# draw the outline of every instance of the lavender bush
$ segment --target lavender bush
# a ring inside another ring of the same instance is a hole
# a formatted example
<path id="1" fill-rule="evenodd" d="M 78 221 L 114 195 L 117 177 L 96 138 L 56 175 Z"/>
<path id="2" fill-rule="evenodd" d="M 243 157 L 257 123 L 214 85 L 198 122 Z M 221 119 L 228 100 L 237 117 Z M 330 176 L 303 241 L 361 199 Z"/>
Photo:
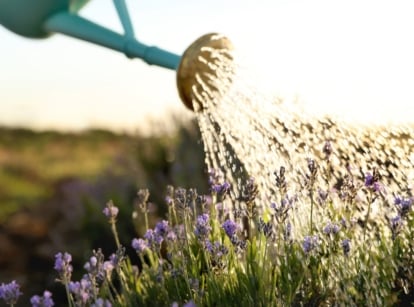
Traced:
<path id="1" fill-rule="evenodd" d="M 308 162 L 309 170 L 302 190 L 289 196 L 284 166 L 274 173 L 276 195 L 265 204 L 256 203 L 257 188 L 254 177 L 247 180 L 240 200 L 229 197 L 230 185 L 215 171 L 209 172 L 210 195 L 198 195 L 197 190 L 168 187 L 165 199 L 169 215 L 150 228 L 149 192 L 144 190 L 139 191 L 136 211 L 133 216 L 142 220 L 145 225 L 145 235 L 130 240 L 139 260 L 134 262 L 126 253 L 118 238 L 117 227 L 118 208 L 111 200 L 103 210 L 111 228 L 117 248 L 112 255 L 104 255 L 101 250 L 93 250 L 83 268 L 84 275 L 80 280 L 74 280 L 73 270 L 83 270 L 72 266 L 70 253 L 66 252 L 55 254 L 56 279 L 66 289 L 68 306 L 228 306 L 350 305 L 387 306 L 402 304 L 405 298 L 413 294 L 414 270 L 414 214 L 412 209 L 413 199 L 410 194 L 389 190 L 381 182 L 376 170 L 366 170 L 363 176 L 348 179 L 338 188 L 319 183 L 327 182 L 329 175 L 313 159 Z M 10 284 L 0 284 L 0 298 L 8 305 L 15 305 L 21 294 L 18 284 L 13 280 Z M 54 306 L 52 293 L 46 290 L 43 294 L 33 296 L 30 302 L 33 306 Z M 309 202 L 312 207 L 310 216 L 305 217 L 302 226 L 295 221 L 295 216 L 301 214 L 301 206 Z M 332 148 L 325 147 L 327 155 Z"/>

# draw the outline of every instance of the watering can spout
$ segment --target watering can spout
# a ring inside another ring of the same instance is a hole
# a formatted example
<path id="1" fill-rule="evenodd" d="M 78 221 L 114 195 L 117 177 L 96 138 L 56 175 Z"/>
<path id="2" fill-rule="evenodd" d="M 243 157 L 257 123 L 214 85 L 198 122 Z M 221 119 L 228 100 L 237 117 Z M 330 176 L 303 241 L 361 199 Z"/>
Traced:
<path id="1" fill-rule="evenodd" d="M 232 49 L 232 45 L 226 37 L 213 33 L 202 36 L 198 39 L 180 56 L 154 46 L 148 46 L 135 39 L 132 25 L 126 5 L 125 0 L 114 0 L 115 7 L 120 18 L 125 34 L 120 34 L 97 24 L 77 14 L 80 9 L 90 1 L 88 0 L 0 0 L 0 24 L 20 35 L 33 38 L 46 38 L 57 32 L 97 44 L 123 53 L 129 58 L 139 58 L 151 65 L 155 65 L 170 69 L 177 70 L 177 85 L 179 94 L 184 105 L 192 111 L 196 105 L 196 111 L 202 109 L 199 93 L 203 91 L 204 87 L 200 85 L 200 80 L 205 84 L 209 83 L 207 78 L 217 77 L 217 72 L 213 68 L 217 59 L 205 49 L 228 50 Z M 217 88 L 210 88 L 211 91 L 218 92 Z"/>
<path id="2" fill-rule="evenodd" d="M 114 50 L 122 52 L 129 58 L 140 58 L 150 65 L 155 65 L 174 70 L 177 68 L 181 57 L 177 55 L 154 46 L 148 46 L 142 43 L 130 36 L 122 35 L 111 30 L 103 27 L 78 15 L 67 12 L 60 12 L 47 19 L 44 25 L 45 31 L 52 32 L 56 32 L 64 34 L 97 44 Z"/>

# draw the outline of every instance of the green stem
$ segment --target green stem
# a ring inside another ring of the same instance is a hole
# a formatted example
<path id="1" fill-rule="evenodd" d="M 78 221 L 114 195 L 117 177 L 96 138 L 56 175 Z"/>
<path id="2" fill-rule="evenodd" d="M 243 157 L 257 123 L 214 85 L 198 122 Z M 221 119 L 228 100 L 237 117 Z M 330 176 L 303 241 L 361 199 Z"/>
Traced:
<path id="1" fill-rule="evenodd" d="M 149 228 L 148 216 L 147 205 L 145 205 L 144 220 L 145 218 L 145 229 L 148 230 Z"/>
<path id="2" fill-rule="evenodd" d="M 263 282 L 263 283 L 263 287 L 260 287 L 260 289 L 264 289 L 265 292 L 266 290 L 267 286 L 264 286 L 265 285 L 264 276 L 266 262 L 266 258 L 268 245 L 266 240 L 266 236 L 263 234 L 262 233 L 262 237 L 260 241 L 265 240 L 264 252 L 262 258 L 262 260 L 261 271 L 262 269 L 260 281 Z M 263 293 L 262 297 L 264 298 L 266 297 L 265 293 Z M 261 246 L 261 241 L 260 244 Z M 260 249 L 261 251 L 261 248 Z"/>
<path id="3" fill-rule="evenodd" d="M 370 212 L 371 208 L 372 198 L 371 192 L 368 198 L 368 206 L 367 213 L 365 219 L 364 224 L 363 239 L 365 243 L 366 234 L 367 230 L 367 226 Z"/>
<path id="4" fill-rule="evenodd" d="M 65 288 L 66 294 L 68 301 L 68 306 L 70 307 L 74 306 L 72 299 L 72 297 L 70 293 L 68 283 L 65 283 Z"/>
<path id="5" fill-rule="evenodd" d="M 311 203 L 310 214 L 310 219 L 309 223 L 310 233 L 313 234 L 313 209 L 314 205 L 313 194 L 313 190 L 311 187 L 310 192 L 310 199 Z"/>
<path id="6" fill-rule="evenodd" d="M 121 246 L 119 238 L 116 227 L 116 222 L 114 221 L 112 222 L 111 223 L 111 229 L 114 236 L 114 237 L 116 244 L 118 250 Z"/>

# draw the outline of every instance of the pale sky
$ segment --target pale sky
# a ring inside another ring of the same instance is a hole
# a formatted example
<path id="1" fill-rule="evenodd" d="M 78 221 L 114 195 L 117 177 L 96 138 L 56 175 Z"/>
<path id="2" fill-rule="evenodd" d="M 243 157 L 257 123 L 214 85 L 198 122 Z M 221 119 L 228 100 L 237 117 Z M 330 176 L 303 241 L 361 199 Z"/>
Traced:
<path id="1" fill-rule="evenodd" d="M 208 32 L 220 32 L 228 36 L 244 59 L 246 66 L 260 76 L 260 85 L 273 94 L 283 97 L 288 101 L 299 100 L 308 110 L 343 117 L 347 120 L 409 122 L 414 122 L 414 44 L 412 39 L 414 26 L 414 5 L 412 1 L 390 0 L 350 0 L 346 1 L 322 0 L 262 0 L 254 1 L 232 0 L 219 1 L 171 0 L 127 0 L 137 37 L 140 41 L 180 54 L 198 37 Z M 45 40 L 34 40 L 21 37 L 0 26 L 0 125 L 15 125 L 39 128 L 78 129 L 95 126 L 117 129 L 133 129 L 144 125 L 149 118 L 160 118 L 167 112 L 173 110 L 181 114 L 190 115 L 181 103 L 176 90 L 174 71 L 147 65 L 139 59 L 129 60 L 123 54 L 58 34 Z M 81 11 L 81 15 L 117 31 L 122 30 L 111 0 L 94 0 Z"/>

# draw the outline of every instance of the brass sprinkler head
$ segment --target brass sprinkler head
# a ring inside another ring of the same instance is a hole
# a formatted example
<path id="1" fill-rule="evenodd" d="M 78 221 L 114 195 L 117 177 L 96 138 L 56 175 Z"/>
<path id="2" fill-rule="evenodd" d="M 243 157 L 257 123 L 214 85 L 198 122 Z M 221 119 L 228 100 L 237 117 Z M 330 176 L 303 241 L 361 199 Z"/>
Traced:
<path id="1" fill-rule="evenodd" d="M 210 84 L 208 79 L 213 76 L 218 78 L 215 66 L 210 64 L 217 63 L 218 59 L 214 55 L 211 50 L 222 52 L 228 60 L 232 60 L 231 51 L 233 50 L 233 46 L 228 38 L 220 34 L 214 33 L 210 33 L 200 37 L 187 48 L 182 57 L 177 72 L 177 86 L 180 97 L 185 106 L 192 111 L 200 111 L 203 107 L 202 101 L 194 94 L 203 92 L 203 87 L 201 83 Z M 217 91 L 217 89 L 213 86 L 209 86 L 210 91 Z"/>

